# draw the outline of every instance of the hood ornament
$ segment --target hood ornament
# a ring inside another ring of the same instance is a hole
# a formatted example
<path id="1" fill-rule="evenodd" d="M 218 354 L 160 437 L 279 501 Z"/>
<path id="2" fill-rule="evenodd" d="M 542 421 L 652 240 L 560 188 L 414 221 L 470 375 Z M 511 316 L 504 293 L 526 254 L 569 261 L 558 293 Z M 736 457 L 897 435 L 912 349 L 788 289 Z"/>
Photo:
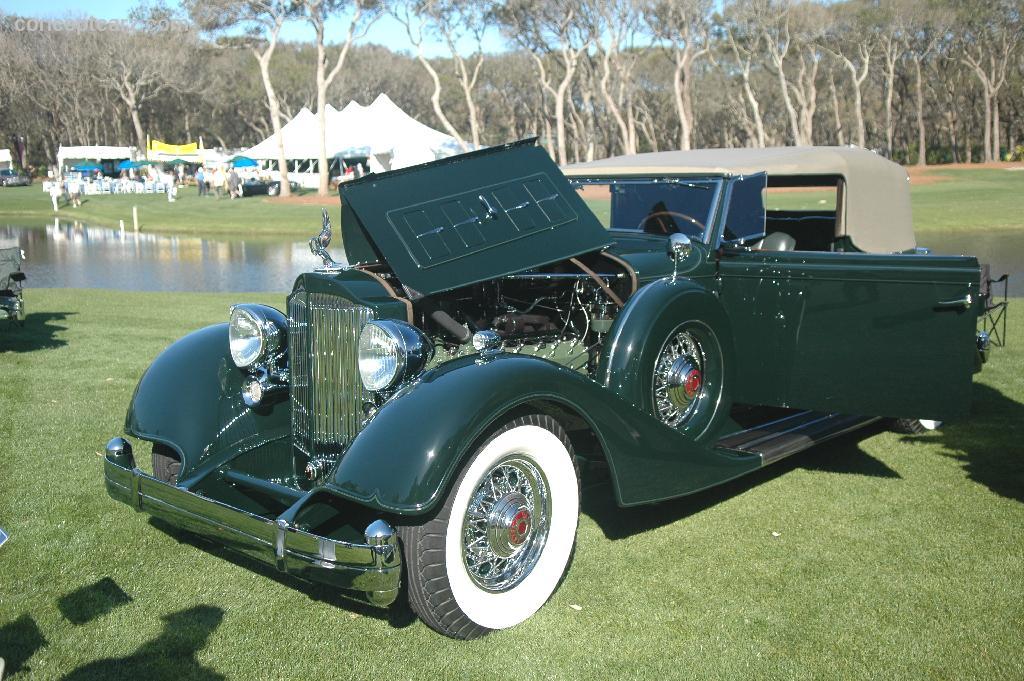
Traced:
<path id="1" fill-rule="evenodd" d="M 332 231 L 330 217 L 326 207 L 322 212 L 322 228 L 319 234 L 309 239 L 309 246 L 312 254 L 321 258 L 323 262 L 320 267 L 314 269 L 318 272 L 336 272 L 348 269 L 348 267 L 340 263 L 336 262 L 326 250 L 332 238 Z"/>

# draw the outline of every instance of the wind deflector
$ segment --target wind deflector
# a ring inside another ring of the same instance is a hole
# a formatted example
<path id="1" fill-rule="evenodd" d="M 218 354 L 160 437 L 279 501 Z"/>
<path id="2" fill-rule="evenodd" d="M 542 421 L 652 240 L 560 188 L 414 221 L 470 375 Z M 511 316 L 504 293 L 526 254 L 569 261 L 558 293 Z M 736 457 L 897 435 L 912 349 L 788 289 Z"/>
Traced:
<path id="1" fill-rule="evenodd" d="M 610 244 L 609 235 L 544 150 L 530 140 L 452 157 L 405 169 L 370 176 L 342 185 L 343 234 L 350 263 L 383 259 L 407 287 L 427 295 L 526 270 L 604 248 Z"/>

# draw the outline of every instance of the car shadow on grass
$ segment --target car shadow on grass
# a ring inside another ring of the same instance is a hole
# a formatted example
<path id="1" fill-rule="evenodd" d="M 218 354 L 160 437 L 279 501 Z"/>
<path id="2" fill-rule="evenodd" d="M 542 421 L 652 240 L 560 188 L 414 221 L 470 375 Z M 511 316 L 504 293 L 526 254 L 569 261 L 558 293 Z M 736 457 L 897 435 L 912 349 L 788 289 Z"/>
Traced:
<path id="1" fill-rule="evenodd" d="M 960 462 L 969 479 L 985 486 L 998 495 L 1024 503 L 1024 458 L 1019 437 L 1024 419 L 1024 405 L 986 385 L 976 383 L 973 387 L 971 413 L 969 418 L 945 424 L 936 432 L 904 436 L 901 441 L 909 444 L 938 442 L 943 448 L 942 454 Z"/>
<path id="2" fill-rule="evenodd" d="M 9 352 L 16 352 L 21 353 L 60 347 L 67 345 L 66 341 L 55 336 L 68 327 L 57 323 L 65 320 L 76 313 L 64 312 L 42 313 L 31 313 L 27 314 L 23 325 L 9 321 L 0 321 L 0 353 Z"/>
<path id="3" fill-rule="evenodd" d="M 377 608 L 348 596 L 345 591 L 325 585 L 305 581 L 279 571 L 265 564 L 186 531 L 157 518 L 150 518 L 149 523 L 155 528 L 169 535 L 181 543 L 187 544 L 235 565 L 260 575 L 301 593 L 313 600 L 363 616 L 384 621 L 396 628 L 404 628 L 415 622 L 415 617 L 408 608 L 400 604 L 406 603 L 402 594 L 394 605 L 388 608 Z"/>
<path id="4" fill-rule="evenodd" d="M 772 465 L 734 480 L 694 494 L 667 501 L 630 508 L 622 508 L 616 505 L 610 482 L 605 475 L 585 476 L 581 511 L 594 520 L 608 539 L 617 540 L 662 527 L 694 515 L 797 468 L 817 471 L 885 478 L 900 478 L 899 474 L 861 449 L 859 443 L 885 429 L 881 421 L 870 426 L 799 453 Z"/>
<path id="5" fill-rule="evenodd" d="M 225 612 L 220 608 L 207 605 L 200 605 L 163 616 L 164 623 L 162 631 L 153 639 L 145 643 L 130 655 L 118 658 L 106 658 L 82 665 L 63 678 L 75 681 L 90 679 L 144 679 L 148 681 L 175 680 L 187 678 L 205 681 L 214 681 L 227 678 L 222 674 L 202 665 L 197 658 L 197 654 L 206 644 L 210 636 L 222 622 Z"/>

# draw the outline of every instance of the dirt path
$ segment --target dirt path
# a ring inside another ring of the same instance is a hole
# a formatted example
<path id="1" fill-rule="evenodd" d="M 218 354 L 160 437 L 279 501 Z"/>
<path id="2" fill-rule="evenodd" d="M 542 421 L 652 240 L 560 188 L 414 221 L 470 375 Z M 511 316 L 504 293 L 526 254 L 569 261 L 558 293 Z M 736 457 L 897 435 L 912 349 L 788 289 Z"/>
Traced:
<path id="1" fill-rule="evenodd" d="M 956 170 L 998 169 L 1024 171 L 1024 165 L 1020 162 L 991 162 L 987 163 L 963 163 L 934 165 L 922 167 L 916 166 L 906 166 L 912 184 L 919 186 L 943 182 L 950 180 L 950 176 L 938 175 L 933 171 Z"/>

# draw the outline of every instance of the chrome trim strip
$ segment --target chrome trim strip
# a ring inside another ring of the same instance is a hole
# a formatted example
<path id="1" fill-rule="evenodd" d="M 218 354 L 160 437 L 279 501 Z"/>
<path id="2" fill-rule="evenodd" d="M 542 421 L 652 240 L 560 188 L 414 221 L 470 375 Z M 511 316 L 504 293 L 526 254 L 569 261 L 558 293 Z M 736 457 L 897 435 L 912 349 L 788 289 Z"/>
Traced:
<path id="1" fill-rule="evenodd" d="M 296 447 L 311 459 L 319 455 L 336 456 L 358 435 L 363 419 L 362 405 L 373 398 L 364 387 L 358 373 L 358 339 L 363 326 L 373 318 L 372 310 L 333 295 L 297 291 L 288 300 L 289 332 L 289 362 L 291 369 L 291 400 L 293 441 Z"/>

